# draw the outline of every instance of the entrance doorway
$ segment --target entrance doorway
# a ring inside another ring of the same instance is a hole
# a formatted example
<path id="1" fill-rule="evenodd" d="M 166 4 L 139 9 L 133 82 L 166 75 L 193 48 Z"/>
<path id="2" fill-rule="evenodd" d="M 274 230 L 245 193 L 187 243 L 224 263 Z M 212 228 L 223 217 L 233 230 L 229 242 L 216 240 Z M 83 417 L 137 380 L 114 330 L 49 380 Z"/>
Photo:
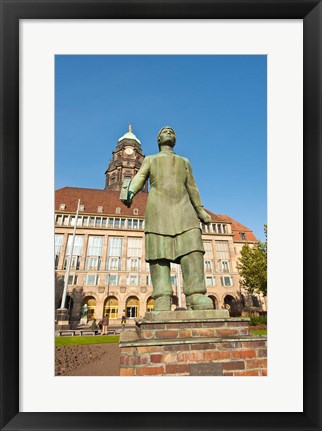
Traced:
<path id="1" fill-rule="evenodd" d="M 139 299 L 136 297 L 129 297 L 126 303 L 126 317 L 129 318 L 137 318 L 139 315 Z"/>

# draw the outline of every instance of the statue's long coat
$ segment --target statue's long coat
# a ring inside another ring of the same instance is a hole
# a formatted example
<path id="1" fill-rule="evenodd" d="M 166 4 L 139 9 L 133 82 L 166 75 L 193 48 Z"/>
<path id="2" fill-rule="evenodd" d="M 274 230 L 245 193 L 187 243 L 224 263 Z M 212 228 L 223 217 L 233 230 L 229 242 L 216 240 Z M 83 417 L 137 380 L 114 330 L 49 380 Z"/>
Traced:
<path id="1" fill-rule="evenodd" d="M 150 178 L 150 189 L 145 216 L 145 232 L 170 236 L 175 236 L 200 227 L 198 218 L 195 209 L 197 207 L 203 207 L 197 187 L 193 176 L 191 165 L 188 159 L 178 156 L 172 151 L 166 151 L 145 158 L 141 168 L 131 182 L 129 190 L 135 194 L 142 189 L 147 179 Z"/>

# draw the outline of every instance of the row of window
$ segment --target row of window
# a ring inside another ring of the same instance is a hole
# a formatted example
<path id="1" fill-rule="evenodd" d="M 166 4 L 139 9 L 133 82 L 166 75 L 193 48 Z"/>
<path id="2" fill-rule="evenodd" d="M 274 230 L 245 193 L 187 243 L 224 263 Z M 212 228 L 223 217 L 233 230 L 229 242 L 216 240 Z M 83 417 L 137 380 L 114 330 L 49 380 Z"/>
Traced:
<path id="1" fill-rule="evenodd" d="M 86 270 L 102 270 L 104 236 L 94 236 L 88 235 L 87 248 L 85 267 Z M 85 235 L 69 235 L 68 237 L 66 250 L 64 258 L 64 264 L 63 268 L 66 269 L 69 258 L 72 253 L 71 268 L 76 270 L 80 269 L 81 259 L 83 252 Z M 126 264 L 126 270 L 138 271 L 142 269 L 142 253 L 143 239 L 135 237 L 127 237 Z M 106 265 L 106 270 L 122 270 L 123 237 L 108 237 L 108 243 Z M 230 255 L 228 241 L 215 241 L 218 272 L 230 272 Z M 215 271 L 213 245 L 212 241 L 204 241 L 205 255 L 205 272 Z M 64 234 L 55 234 L 55 267 L 57 270 L 59 260 L 62 250 Z"/>
<path id="2" fill-rule="evenodd" d="M 89 216 L 78 216 L 77 225 L 79 227 L 105 228 L 116 229 L 144 229 L 144 220 L 140 219 L 113 217 Z M 208 225 L 201 223 L 200 224 L 203 233 L 208 233 L 225 234 L 230 233 L 229 230 L 228 225 L 219 223 L 212 223 Z M 76 216 L 72 215 L 56 215 L 55 223 L 59 226 L 75 226 Z M 138 214 L 138 210 L 134 209 L 132 214 L 137 215 Z"/>
<path id="3" fill-rule="evenodd" d="M 101 276 L 97 274 L 87 274 L 83 276 L 73 275 L 69 275 L 68 284 L 71 285 L 75 285 L 82 284 L 88 286 L 95 286 L 100 285 Z M 116 286 L 120 285 L 120 275 L 116 274 L 104 275 L 104 284 L 108 286 Z M 136 286 L 141 285 L 143 281 L 143 277 L 136 275 L 127 275 L 126 278 L 126 285 L 131 286 Z M 221 286 L 228 287 L 233 286 L 233 279 L 229 276 L 221 276 L 219 278 Z M 210 277 L 206 276 L 206 286 L 216 286 L 216 277 Z M 171 285 L 176 287 L 177 283 L 177 276 L 171 276 Z M 149 275 L 145 277 L 146 285 L 152 285 L 151 276 Z"/>
<path id="4" fill-rule="evenodd" d="M 59 210 L 64 211 L 66 210 L 66 205 L 63 203 L 61 203 L 59 207 Z M 97 211 L 98 213 L 102 213 L 104 208 L 103 206 L 98 206 Z M 115 212 L 116 214 L 120 214 L 121 213 L 121 209 L 120 207 L 116 207 Z M 79 211 L 85 211 L 85 207 L 82 203 L 79 207 Z M 139 210 L 136 208 L 133 209 L 133 214 L 137 215 L 138 213 L 139 215 Z"/>
<path id="5" fill-rule="evenodd" d="M 201 228 L 203 233 L 207 233 L 226 234 L 231 233 L 229 228 L 227 224 L 216 223 L 206 224 L 201 223 Z"/>
<path id="6" fill-rule="evenodd" d="M 112 229 L 137 229 L 144 230 L 144 220 L 140 219 L 111 217 L 87 216 L 79 216 L 77 220 L 77 227 L 107 228 Z M 75 226 L 76 217 L 72 215 L 56 215 L 55 223 L 59 226 Z M 139 213 L 134 210 L 134 215 Z"/>

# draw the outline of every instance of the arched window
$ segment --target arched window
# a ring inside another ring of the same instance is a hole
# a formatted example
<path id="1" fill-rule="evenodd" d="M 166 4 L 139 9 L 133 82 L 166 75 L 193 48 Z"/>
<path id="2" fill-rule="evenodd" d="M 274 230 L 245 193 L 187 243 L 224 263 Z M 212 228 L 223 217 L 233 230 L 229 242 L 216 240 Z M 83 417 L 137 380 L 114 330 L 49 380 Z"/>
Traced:
<path id="1" fill-rule="evenodd" d="M 126 317 L 131 318 L 137 318 L 139 315 L 139 300 L 137 297 L 131 296 L 133 297 L 129 297 L 126 302 Z"/>
<path id="2" fill-rule="evenodd" d="M 83 310 L 85 303 L 87 306 L 87 321 L 95 319 L 96 303 L 96 301 L 94 297 L 85 297 L 82 303 L 82 308 Z"/>
<path id="3" fill-rule="evenodd" d="M 116 297 L 112 296 L 106 298 L 104 305 L 104 311 L 103 315 L 105 316 L 108 312 L 110 320 L 111 319 L 117 319 L 118 317 L 118 301 Z"/>
<path id="4" fill-rule="evenodd" d="M 154 299 L 151 297 L 149 297 L 147 301 L 147 307 L 146 305 L 147 312 L 149 312 L 153 311 L 154 307 Z"/>

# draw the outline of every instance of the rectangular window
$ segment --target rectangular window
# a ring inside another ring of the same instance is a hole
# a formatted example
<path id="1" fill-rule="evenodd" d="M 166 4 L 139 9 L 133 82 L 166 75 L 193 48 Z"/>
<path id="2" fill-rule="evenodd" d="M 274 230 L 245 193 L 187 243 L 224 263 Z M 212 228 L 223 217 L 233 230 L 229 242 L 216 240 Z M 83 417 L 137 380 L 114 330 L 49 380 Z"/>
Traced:
<path id="1" fill-rule="evenodd" d="M 121 262 L 122 252 L 123 238 L 121 237 L 109 237 L 108 248 L 108 253 L 107 270 L 121 270 Z"/>
<path id="2" fill-rule="evenodd" d="M 218 271 L 221 272 L 229 272 L 230 270 L 230 268 L 229 261 L 225 260 L 218 260 Z"/>
<path id="3" fill-rule="evenodd" d="M 204 233 L 208 233 L 209 232 L 209 228 L 208 225 L 207 225 L 203 223 L 202 224 L 202 232 Z"/>
<path id="4" fill-rule="evenodd" d="M 82 255 L 84 236 L 82 235 L 75 235 L 75 237 L 72 256 L 71 261 L 71 269 L 78 270 L 80 266 L 81 256 Z M 64 269 L 66 269 L 69 256 L 70 256 L 71 252 L 72 243 L 73 239 L 73 235 L 69 235 L 67 245 L 65 258 L 64 265 Z"/>
<path id="5" fill-rule="evenodd" d="M 73 251 L 72 255 L 75 256 L 80 256 L 82 255 L 83 245 L 84 236 L 82 235 L 75 235 L 74 245 L 73 247 Z M 66 255 L 70 255 L 71 253 L 71 249 L 73 237 L 73 235 L 69 235 L 68 237 L 68 241 L 66 251 Z"/>
<path id="6" fill-rule="evenodd" d="M 70 269 L 74 270 L 78 270 L 80 267 L 80 257 L 78 256 L 72 256 Z"/>
<path id="7" fill-rule="evenodd" d="M 85 278 L 85 285 L 91 286 L 98 285 L 100 280 L 100 277 L 95 274 L 89 274 L 83 278 Z"/>
<path id="8" fill-rule="evenodd" d="M 152 285 L 152 283 L 151 276 L 149 275 L 147 276 L 146 277 L 146 284 L 148 285 Z"/>
<path id="9" fill-rule="evenodd" d="M 213 252 L 212 241 L 203 241 L 203 245 L 205 250 L 204 260 L 205 258 L 204 263 L 205 271 L 209 272 L 213 270 L 213 257 L 214 259 Z"/>
<path id="10" fill-rule="evenodd" d="M 76 275 L 70 275 L 68 281 L 68 285 L 77 285 L 78 276 Z"/>
<path id="11" fill-rule="evenodd" d="M 222 287 L 223 286 L 228 287 L 233 285 L 231 277 L 227 276 L 223 276 L 221 277 L 220 278 Z"/>
<path id="12" fill-rule="evenodd" d="M 56 217 L 56 224 L 61 225 L 62 223 L 62 217 L 63 216 L 59 215 Z"/>
<path id="13" fill-rule="evenodd" d="M 138 271 L 140 268 L 140 263 L 139 258 L 129 258 L 128 261 L 128 265 L 127 270 L 130 271 Z"/>
<path id="14" fill-rule="evenodd" d="M 101 217 L 96 217 L 95 222 L 95 227 L 101 227 Z"/>
<path id="15" fill-rule="evenodd" d="M 55 237 L 55 255 L 60 255 L 63 241 L 63 234 L 56 234 Z"/>
<path id="16" fill-rule="evenodd" d="M 220 260 L 229 260 L 230 258 L 228 241 L 216 241 L 216 245 L 217 259 Z"/>
<path id="17" fill-rule="evenodd" d="M 107 218 L 102 218 L 102 227 L 105 228 L 106 228 L 107 224 Z"/>
<path id="18" fill-rule="evenodd" d="M 88 239 L 88 245 L 87 252 L 87 256 L 102 256 L 103 244 L 103 236 L 89 236 Z"/>
<path id="19" fill-rule="evenodd" d="M 126 277 L 126 284 L 129 285 L 139 285 L 141 282 L 141 277 L 136 275 L 131 275 Z"/>
<path id="20" fill-rule="evenodd" d="M 86 260 L 86 269 L 91 270 L 99 270 L 100 268 L 102 258 L 103 242 L 103 237 L 101 236 L 89 236 L 88 239 L 87 255 Z"/>
<path id="21" fill-rule="evenodd" d="M 205 250 L 205 258 L 207 259 L 211 259 L 213 258 L 213 254 L 212 241 L 203 241 L 203 245 Z"/>
<path id="22" fill-rule="evenodd" d="M 211 277 L 206 277 L 206 286 L 212 286 L 214 285 L 213 280 L 213 278 Z"/>
<path id="23" fill-rule="evenodd" d="M 210 272 L 212 271 L 212 262 L 210 260 L 206 260 L 204 261 L 205 271 Z"/>
<path id="24" fill-rule="evenodd" d="M 82 225 L 87 227 L 88 225 L 88 217 L 85 217 L 84 215 L 83 220 L 83 224 Z"/>
<path id="25" fill-rule="evenodd" d="M 120 279 L 119 275 L 111 274 L 106 276 L 105 277 L 105 284 L 108 285 L 112 286 L 116 286 L 120 284 Z"/>
<path id="26" fill-rule="evenodd" d="M 92 257 L 87 257 L 86 262 L 86 270 L 99 270 L 101 265 L 101 258 L 99 257 L 94 257 L 90 256 Z"/>
<path id="27" fill-rule="evenodd" d="M 118 257 L 108 258 L 108 270 L 120 270 L 121 262 L 121 258 Z"/>
<path id="28" fill-rule="evenodd" d="M 142 238 L 137 238 L 129 237 L 128 239 L 127 260 L 127 269 L 128 271 L 133 270 L 140 270 L 140 263 L 142 255 Z"/>
<path id="29" fill-rule="evenodd" d="M 61 253 L 62 246 L 63 240 L 63 235 L 61 234 L 56 234 L 55 237 L 55 269 L 59 268 L 58 267 L 59 257 Z"/>
<path id="30" fill-rule="evenodd" d="M 109 218 L 108 221 L 108 226 L 109 228 L 113 228 L 114 226 L 114 218 Z"/>

